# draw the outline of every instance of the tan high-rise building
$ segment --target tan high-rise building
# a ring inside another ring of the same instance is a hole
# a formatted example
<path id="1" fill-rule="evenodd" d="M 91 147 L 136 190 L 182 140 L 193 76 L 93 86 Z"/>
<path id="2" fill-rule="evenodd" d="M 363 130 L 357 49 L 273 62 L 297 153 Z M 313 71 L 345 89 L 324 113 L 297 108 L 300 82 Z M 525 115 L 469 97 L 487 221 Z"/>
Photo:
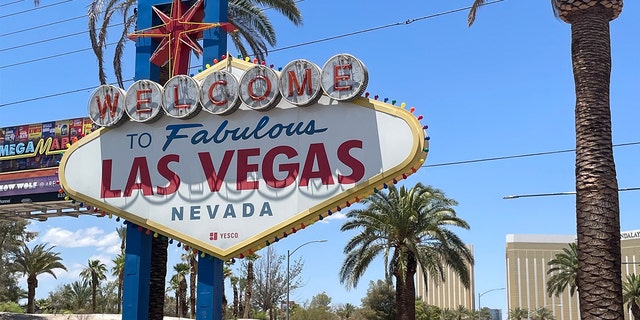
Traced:
<path id="1" fill-rule="evenodd" d="M 569 294 L 569 288 L 558 297 L 554 296 L 549 297 L 546 291 L 547 271 L 550 268 L 547 263 L 571 243 L 576 241 L 576 236 L 558 235 L 523 235 L 509 234 L 506 239 L 507 303 L 508 311 L 518 307 L 532 311 L 537 308 L 545 307 L 553 311 L 556 320 L 579 320 L 578 296 L 577 291 L 572 298 Z M 628 273 L 640 274 L 640 230 L 625 232 L 621 234 L 622 268 L 623 280 Z M 629 313 L 624 318 L 629 319 Z"/>
<path id="2" fill-rule="evenodd" d="M 468 265 L 470 276 L 470 286 L 467 290 L 455 272 L 449 268 L 445 266 L 445 281 L 436 285 L 432 278 L 428 277 L 428 285 L 425 287 L 424 279 L 424 275 L 418 267 L 416 282 L 416 295 L 422 298 L 425 303 L 442 308 L 456 309 L 460 306 L 473 310 L 474 308 L 474 270 L 473 265 Z M 473 255 L 473 246 L 467 245 L 471 252 Z"/>

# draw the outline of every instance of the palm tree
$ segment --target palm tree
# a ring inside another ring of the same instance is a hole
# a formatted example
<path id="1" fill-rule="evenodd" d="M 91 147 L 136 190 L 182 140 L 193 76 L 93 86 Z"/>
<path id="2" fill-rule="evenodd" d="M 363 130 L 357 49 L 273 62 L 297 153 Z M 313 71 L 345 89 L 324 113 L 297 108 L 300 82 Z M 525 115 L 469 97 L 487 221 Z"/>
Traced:
<path id="1" fill-rule="evenodd" d="M 562 252 L 555 255 L 555 258 L 549 261 L 547 265 L 551 267 L 546 273 L 550 276 L 547 282 L 547 292 L 549 296 L 555 295 L 558 296 L 564 292 L 568 286 L 570 290 L 570 296 L 573 296 L 577 289 L 578 258 L 577 251 L 577 247 L 576 243 L 570 243 L 568 248 L 564 248 Z"/>
<path id="2" fill-rule="evenodd" d="M 179 310 L 178 316 L 187 317 L 188 310 L 187 301 L 187 285 L 186 276 L 189 272 L 190 266 L 186 263 L 178 263 L 174 266 L 174 270 L 176 273 L 177 280 L 179 284 L 178 293 L 177 299 L 178 298 L 177 302 L 179 306 Z"/>
<path id="3" fill-rule="evenodd" d="M 149 304 L 148 309 L 149 319 L 163 319 L 164 311 L 165 291 L 165 281 L 167 270 L 167 254 L 168 240 L 166 237 L 155 234 L 151 239 L 151 258 L 149 288 Z M 161 68 L 161 70 L 167 69 L 168 65 L 164 68 Z"/>
<path id="4" fill-rule="evenodd" d="M 243 318 L 249 318 L 250 304 L 252 296 L 253 286 L 255 278 L 254 269 L 254 261 L 260 257 L 256 254 L 252 254 L 245 257 L 247 262 L 247 275 L 246 284 L 244 305 L 243 312 Z"/>
<path id="5" fill-rule="evenodd" d="M 618 189 L 612 143 L 610 102 L 609 98 L 610 88 L 611 58 L 610 21 L 618 17 L 622 10 L 624 0 L 604 0 L 600 1 L 580 0 L 552 0 L 552 7 L 555 15 L 571 25 L 572 57 L 576 99 L 575 112 L 576 150 L 576 215 L 579 270 L 578 276 L 580 309 L 582 319 L 623 319 L 624 315 L 622 293 L 619 202 Z M 469 16 L 469 23 L 472 24 L 476 9 L 483 4 L 486 0 L 475 0 Z M 603 300 L 603 295 L 610 298 Z"/>
<path id="6" fill-rule="evenodd" d="M 640 320 L 640 276 L 636 274 L 628 274 L 623 285 L 623 297 L 624 301 L 628 306 L 635 320 Z"/>
<path id="7" fill-rule="evenodd" d="M 179 297 L 180 291 L 179 293 L 180 286 L 180 282 L 177 274 L 174 274 L 169 281 L 169 287 L 167 287 L 166 291 L 174 291 L 175 293 L 175 317 L 179 316 Z"/>
<path id="8" fill-rule="evenodd" d="M 38 285 L 37 277 L 42 274 L 46 273 L 50 274 L 55 278 L 57 278 L 53 270 L 58 269 L 67 270 L 65 266 L 61 263 L 62 258 L 60 257 L 58 252 L 51 252 L 56 246 L 47 247 L 47 243 L 42 243 L 34 246 L 32 250 L 24 243 L 18 252 L 16 252 L 14 264 L 15 271 L 20 272 L 27 277 L 28 292 L 27 297 L 27 313 L 34 313 L 35 309 L 35 290 Z"/>
<path id="9" fill-rule="evenodd" d="M 197 254 L 191 253 L 193 254 L 189 254 L 189 261 L 190 269 L 189 282 L 190 298 L 189 296 L 190 308 L 190 312 L 191 318 L 195 318 L 196 304 L 196 282 L 198 270 Z M 224 292 L 223 295 L 224 298 Z"/>
<path id="10" fill-rule="evenodd" d="M 238 288 L 239 278 L 231 275 L 230 280 L 231 284 L 233 293 L 233 309 L 232 307 L 233 313 L 233 317 L 236 318 L 238 317 L 239 301 L 239 295 Z"/>
<path id="11" fill-rule="evenodd" d="M 254 55 L 258 59 L 263 61 L 268 51 L 267 44 L 274 47 L 277 41 L 276 34 L 272 24 L 262 9 L 264 7 L 272 8 L 281 14 L 296 26 L 302 25 L 302 17 L 295 0 L 230 0 L 228 8 L 228 21 L 238 29 L 228 35 L 242 56 Z M 121 60 L 127 40 L 127 36 L 132 30 L 136 23 L 137 13 L 132 9 L 137 2 L 136 0 L 93 0 L 89 6 L 88 15 L 88 26 L 90 39 L 93 50 L 98 62 L 98 76 L 101 84 L 106 84 L 106 75 L 104 69 L 104 49 L 106 48 L 108 27 L 112 24 L 111 20 L 117 11 L 122 17 L 123 29 L 115 47 L 113 64 L 115 76 L 120 87 L 124 88 L 122 75 Z M 248 45 L 253 54 L 247 50 L 244 43 Z"/>
<path id="12" fill-rule="evenodd" d="M 117 293 L 117 313 L 119 314 L 121 313 L 122 299 L 122 291 L 124 283 L 124 270 L 125 256 L 124 252 L 119 253 L 112 261 L 115 264 L 112 268 L 112 275 L 117 276 L 118 280 Z"/>
<path id="13" fill-rule="evenodd" d="M 97 294 L 97 289 L 101 280 L 106 280 L 106 274 L 107 270 L 106 265 L 99 260 L 96 259 L 92 260 L 90 259 L 87 266 L 81 271 L 80 276 L 91 283 L 92 299 L 92 312 L 96 313 L 97 302 L 96 298 Z"/>
<path id="14" fill-rule="evenodd" d="M 441 190 L 419 183 L 407 191 L 403 185 L 399 190 L 391 184 L 387 193 L 381 192 L 375 193 L 362 201 L 366 208 L 352 210 L 346 214 L 349 220 L 342 226 L 341 231 L 361 231 L 346 244 L 344 251 L 346 256 L 340 271 L 340 282 L 355 287 L 373 259 L 382 253 L 384 257 L 386 279 L 390 280 L 392 274 L 396 280 L 396 291 L 397 319 L 415 319 L 415 291 L 414 276 L 419 265 L 425 275 L 429 274 L 437 281 L 444 281 L 445 266 L 450 267 L 460 278 L 463 284 L 468 288 L 470 283 L 469 264 L 473 264 L 473 256 L 463 242 L 449 227 L 469 228 L 468 223 L 457 216 L 453 208 L 458 203 L 454 200 L 447 198 Z"/>
<path id="15" fill-rule="evenodd" d="M 75 281 L 70 284 L 65 285 L 64 293 L 64 297 L 71 306 L 77 311 L 83 311 L 85 307 L 92 295 L 92 292 L 88 282 L 84 279 L 81 281 Z"/>
<path id="16" fill-rule="evenodd" d="M 529 310 L 525 308 L 516 307 L 516 308 L 509 310 L 508 315 L 508 319 L 513 320 L 517 320 L 528 319 L 529 317 Z"/>
<path id="17" fill-rule="evenodd" d="M 532 311 L 531 318 L 533 320 L 555 320 L 555 318 L 552 311 L 545 307 L 539 307 L 541 308 L 536 308 L 533 313 Z"/>

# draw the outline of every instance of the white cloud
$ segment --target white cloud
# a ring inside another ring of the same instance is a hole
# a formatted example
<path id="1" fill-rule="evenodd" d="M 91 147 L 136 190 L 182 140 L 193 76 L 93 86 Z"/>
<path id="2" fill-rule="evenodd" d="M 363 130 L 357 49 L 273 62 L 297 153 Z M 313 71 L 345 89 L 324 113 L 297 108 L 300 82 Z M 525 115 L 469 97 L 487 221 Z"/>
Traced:
<path id="1" fill-rule="evenodd" d="M 119 252 L 120 240 L 116 231 L 106 234 L 102 229 L 95 227 L 91 227 L 74 231 L 72 231 L 57 227 L 53 227 L 46 232 L 41 238 L 41 242 L 47 242 L 52 245 L 66 248 L 97 247 L 99 251 L 104 251 L 108 253 L 113 253 L 113 248 L 111 247 L 117 246 L 118 250 L 115 253 Z"/>

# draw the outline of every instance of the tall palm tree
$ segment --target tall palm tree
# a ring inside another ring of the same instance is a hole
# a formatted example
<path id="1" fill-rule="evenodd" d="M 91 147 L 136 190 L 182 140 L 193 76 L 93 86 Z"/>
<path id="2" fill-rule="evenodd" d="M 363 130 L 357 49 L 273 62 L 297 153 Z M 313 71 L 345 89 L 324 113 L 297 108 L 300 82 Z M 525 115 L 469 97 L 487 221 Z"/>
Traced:
<path id="1" fill-rule="evenodd" d="M 252 296 L 254 280 L 255 280 L 254 267 L 254 261 L 260 257 L 256 254 L 252 254 L 245 257 L 247 262 L 247 274 L 245 294 L 243 313 L 243 318 L 249 318 L 250 305 Z"/>
<path id="2" fill-rule="evenodd" d="M 179 293 L 180 285 L 180 281 L 178 275 L 179 274 L 174 274 L 169 281 L 169 287 L 165 290 L 168 291 L 174 291 L 175 293 L 175 317 L 179 316 L 179 299 L 180 291 Z"/>
<path id="3" fill-rule="evenodd" d="M 267 44 L 275 47 L 277 40 L 275 31 L 263 8 L 272 8 L 281 14 L 296 26 L 301 25 L 302 17 L 295 0 L 230 0 L 228 10 L 228 21 L 236 27 L 237 31 L 230 33 L 229 37 L 242 56 L 254 56 L 263 62 L 268 51 Z M 121 60 L 127 40 L 127 35 L 132 32 L 136 22 L 137 14 L 133 8 L 137 4 L 137 0 L 93 0 L 89 6 L 88 15 L 88 26 L 90 39 L 93 50 L 98 62 L 98 76 L 101 84 L 106 84 L 107 78 L 104 69 L 104 51 L 107 45 L 107 28 L 112 25 L 112 18 L 121 16 L 123 28 L 115 47 L 113 65 L 115 76 L 120 87 L 124 88 L 122 73 Z M 252 52 L 247 51 L 247 45 Z"/>
<path id="4" fill-rule="evenodd" d="M 352 210 L 347 213 L 348 221 L 342 226 L 341 231 L 360 231 L 346 245 L 344 249 L 346 256 L 339 273 L 341 283 L 355 287 L 371 262 L 378 254 L 383 254 L 385 266 L 385 275 L 388 280 L 395 276 L 397 313 L 396 319 L 415 319 L 415 291 L 414 276 L 418 266 L 425 275 L 430 275 L 437 281 L 444 281 L 445 266 L 451 267 L 468 289 L 470 281 L 469 265 L 473 263 L 473 255 L 464 243 L 449 227 L 469 228 L 468 223 L 457 216 L 453 207 L 458 204 L 455 200 L 447 198 L 441 190 L 419 183 L 407 190 L 404 186 L 399 189 L 390 184 L 388 192 L 375 193 L 362 201 L 366 208 Z"/>
<path id="5" fill-rule="evenodd" d="M 623 300 L 628 306 L 635 320 L 640 320 L 640 276 L 636 274 L 628 274 L 623 285 Z"/>
<path id="6" fill-rule="evenodd" d="M 162 320 L 164 316 L 165 286 L 167 267 L 167 260 L 168 256 L 167 252 L 168 242 L 168 238 L 154 234 L 151 239 L 151 258 L 149 288 L 149 304 L 148 309 L 149 319 L 158 320 Z M 165 68 L 160 69 L 162 70 L 168 69 L 168 64 Z"/>
<path id="7" fill-rule="evenodd" d="M 536 308 L 531 314 L 531 319 L 534 320 L 555 320 L 555 318 L 552 311 L 545 307 L 539 307 L 541 308 Z"/>
<path id="8" fill-rule="evenodd" d="M 179 305 L 179 311 L 178 316 L 187 317 L 188 311 L 187 300 L 186 295 L 187 297 L 187 283 L 186 278 L 190 268 L 189 264 L 185 263 L 177 263 L 173 268 L 176 273 L 177 280 L 179 284 L 178 293 L 179 291 L 177 304 Z"/>
<path id="9" fill-rule="evenodd" d="M 189 256 L 190 275 L 189 276 L 189 289 L 190 293 L 189 296 L 190 310 L 190 314 L 191 318 L 195 318 L 196 304 L 196 282 L 198 270 L 197 254 L 191 253 Z M 223 295 L 224 298 L 224 292 Z M 224 308 L 223 311 L 224 313 Z"/>
<path id="10" fill-rule="evenodd" d="M 618 17 L 622 10 L 624 0 L 552 0 L 552 7 L 555 15 L 571 25 L 572 48 L 571 52 L 576 95 L 575 114 L 576 148 L 576 215 L 579 270 L 578 276 L 580 309 L 582 319 L 623 319 L 624 313 L 622 294 L 619 203 L 618 188 L 612 143 L 610 101 L 609 97 L 610 89 L 611 58 L 610 21 Z M 469 16 L 469 23 L 472 24 L 476 10 L 486 0 L 475 0 Z M 602 300 L 603 296 L 611 298 Z"/>
<path id="11" fill-rule="evenodd" d="M 92 296 L 92 310 L 95 314 L 97 306 L 97 302 L 96 298 L 97 296 L 97 290 L 101 281 L 106 279 L 106 274 L 107 270 L 106 265 L 97 259 L 92 260 L 90 259 L 87 266 L 81 271 L 80 276 L 84 279 L 90 282 L 91 286 Z"/>
<path id="12" fill-rule="evenodd" d="M 238 288 L 239 278 L 231 275 L 230 280 L 231 284 L 233 293 L 233 309 L 232 307 L 233 313 L 233 317 L 236 318 L 238 317 L 239 309 L 239 293 Z"/>
<path id="13" fill-rule="evenodd" d="M 528 319 L 529 315 L 529 310 L 525 308 L 515 307 L 517 308 L 511 309 L 509 310 L 508 315 L 508 319 L 513 320 L 519 320 Z"/>
<path id="14" fill-rule="evenodd" d="M 122 253 L 126 252 L 125 251 L 126 243 L 126 230 L 127 230 L 126 226 L 121 226 L 116 228 L 116 231 L 121 243 L 120 248 Z"/>
<path id="15" fill-rule="evenodd" d="M 34 313 L 35 309 L 35 290 L 38 285 L 37 277 L 42 274 L 47 273 L 57 278 L 53 270 L 58 269 L 67 270 L 65 266 L 61 263 L 62 259 L 57 252 L 51 252 L 56 246 L 47 247 L 47 243 L 42 243 L 34 246 L 32 250 L 24 243 L 18 252 L 16 252 L 14 264 L 15 271 L 20 272 L 27 277 L 28 294 L 27 295 L 27 313 Z"/>
<path id="16" fill-rule="evenodd" d="M 120 314 L 122 310 L 121 311 L 122 301 L 122 291 L 124 283 L 124 272 L 125 254 L 122 252 L 116 256 L 112 261 L 115 264 L 112 268 L 112 274 L 118 278 L 117 293 L 117 313 Z"/>
<path id="17" fill-rule="evenodd" d="M 578 259 L 576 243 L 570 243 L 568 248 L 564 248 L 562 252 L 555 255 L 554 259 L 553 259 L 548 262 L 549 269 L 546 274 L 550 276 L 547 281 L 547 292 L 549 296 L 555 295 L 558 296 L 561 294 L 569 287 L 570 296 L 573 296 L 577 289 Z"/>

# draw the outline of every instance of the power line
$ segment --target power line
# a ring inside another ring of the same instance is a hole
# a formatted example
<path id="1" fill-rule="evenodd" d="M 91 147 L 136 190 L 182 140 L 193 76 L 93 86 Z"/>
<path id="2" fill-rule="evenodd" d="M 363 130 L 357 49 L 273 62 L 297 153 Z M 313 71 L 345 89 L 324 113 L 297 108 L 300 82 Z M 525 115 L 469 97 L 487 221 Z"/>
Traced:
<path id="1" fill-rule="evenodd" d="M 36 41 L 30 43 L 22 44 L 17 46 L 5 48 L 0 49 L 0 52 L 7 51 L 11 50 L 39 44 L 46 42 L 62 39 L 79 35 L 87 34 L 88 33 L 85 29 L 85 31 L 78 32 L 64 35 L 52 38 L 45 39 Z M 123 25 L 124 25 L 124 23 L 120 23 L 107 27 L 110 28 Z"/>
<path id="2" fill-rule="evenodd" d="M 88 33 L 86 32 L 88 31 L 81 31 L 83 32 L 79 32 L 65 35 L 47 39 L 35 41 L 30 43 L 23 44 L 11 47 L 5 48 L 0 49 L 0 52 L 14 50 L 14 49 L 23 48 L 29 46 L 43 43 L 56 40 L 79 35 Z"/>
<path id="3" fill-rule="evenodd" d="M 86 18 L 86 15 L 81 15 L 83 16 L 79 16 L 62 20 L 49 23 L 32 27 L 20 30 L 10 32 L 2 34 L 0 34 L 0 37 L 17 34 L 20 33 L 33 30 L 50 26 L 57 24 L 63 23 L 84 18 Z M 25 0 L 21 0 L 19 1 L 23 1 Z"/>
<path id="4" fill-rule="evenodd" d="M 462 11 L 470 10 L 471 6 L 465 7 L 451 10 L 429 15 L 427 15 L 420 17 L 406 20 L 402 22 L 398 22 L 376 27 L 361 30 L 330 37 L 325 38 L 302 43 L 275 49 L 271 50 L 271 52 L 275 52 L 299 47 L 342 38 L 375 31 L 392 27 L 408 25 L 414 22 L 418 21 L 437 17 Z M 497 3 L 504 1 L 505 0 L 494 0 L 496 1 L 487 2 L 482 5 L 484 6 Z"/>
<path id="5" fill-rule="evenodd" d="M 0 4 L 0 8 L 1 7 L 13 4 L 24 1 L 25 0 L 15 0 L 17 1 L 7 2 L 9 3 Z"/>
<path id="6" fill-rule="evenodd" d="M 536 156 L 548 155 L 564 153 L 575 152 L 575 149 L 565 149 L 561 150 L 542 152 L 521 154 L 515 155 L 496 157 L 485 158 L 459 161 L 440 163 L 420 166 L 423 167 L 436 167 L 453 165 L 468 164 L 473 163 L 493 161 L 510 159 L 519 158 L 531 157 Z M 613 147 L 620 147 L 627 146 L 636 145 L 640 144 L 640 140 L 636 142 L 632 142 L 616 144 L 613 144 Z"/>
<path id="7" fill-rule="evenodd" d="M 567 192 L 562 192 L 546 193 L 530 194 L 514 195 L 504 196 L 503 199 L 515 199 L 529 197 L 536 197 L 555 196 L 574 195 L 577 193 L 574 191 L 571 191 Z M 619 188 L 618 190 L 619 192 L 630 191 L 636 191 L 640 190 L 640 187 L 632 187 L 628 188 Z"/>
<path id="8" fill-rule="evenodd" d="M 78 89 L 71 90 L 63 92 L 51 94 L 43 96 L 27 99 L 19 101 L 20 103 L 34 101 L 42 99 L 51 98 L 64 95 L 76 93 L 84 91 L 89 91 L 93 90 L 97 87 L 95 86 L 91 87 L 89 87 Z M 133 78 L 128 80 L 124 80 L 123 82 L 125 83 L 132 82 Z M 8 106 L 11 104 L 2 104 L 0 107 L 4 106 Z M 115 85 L 118 83 L 112 82 L 114 83 L 110 83 L 111 85 Z"/>
<path id="9" fill-rule="evenodd" d="M 407 25 L 417 21 L 433 18 L 466 10 L 470 10 L 471 6 L 460 8 L 424 16 L 386 25 L 366 29 L 325 38 L 311 41 L 271 50 L 271 52 L 286 50 L 326 41 L 352 36 L 358 34 L 370 32 L 395 26 Z M 19 62 L 7 65 L 0 66 L 1 70 L 6 68 L 33 62 L 64 56 L 65 53 L 55 55 L 42 58 Z M 483 5 L 488 5 L 498 3 L 505 0 L 496 0 L 491 2 L 487 2 Z M 90 50 L 91 48 L 88 49 L 78 50 L 66 53 L 67 54 L 76 53 L 82 51 Z M 73 0 L 64 0 L 68 2 Z"/>
<path id="10" fill-rule="evenodd" d="M 44 6 L 41 6 L 26 10 L 13 13 L 6 15 L 0 16 L 0 19 L 3 18 L 19 15 L 25 13 L 31 12 L 37 10 L 44 9 L 50 7 L 55 6 L 69 2 L 74 1 L 72 0 L 66 0 L 62 1 Z"/>

